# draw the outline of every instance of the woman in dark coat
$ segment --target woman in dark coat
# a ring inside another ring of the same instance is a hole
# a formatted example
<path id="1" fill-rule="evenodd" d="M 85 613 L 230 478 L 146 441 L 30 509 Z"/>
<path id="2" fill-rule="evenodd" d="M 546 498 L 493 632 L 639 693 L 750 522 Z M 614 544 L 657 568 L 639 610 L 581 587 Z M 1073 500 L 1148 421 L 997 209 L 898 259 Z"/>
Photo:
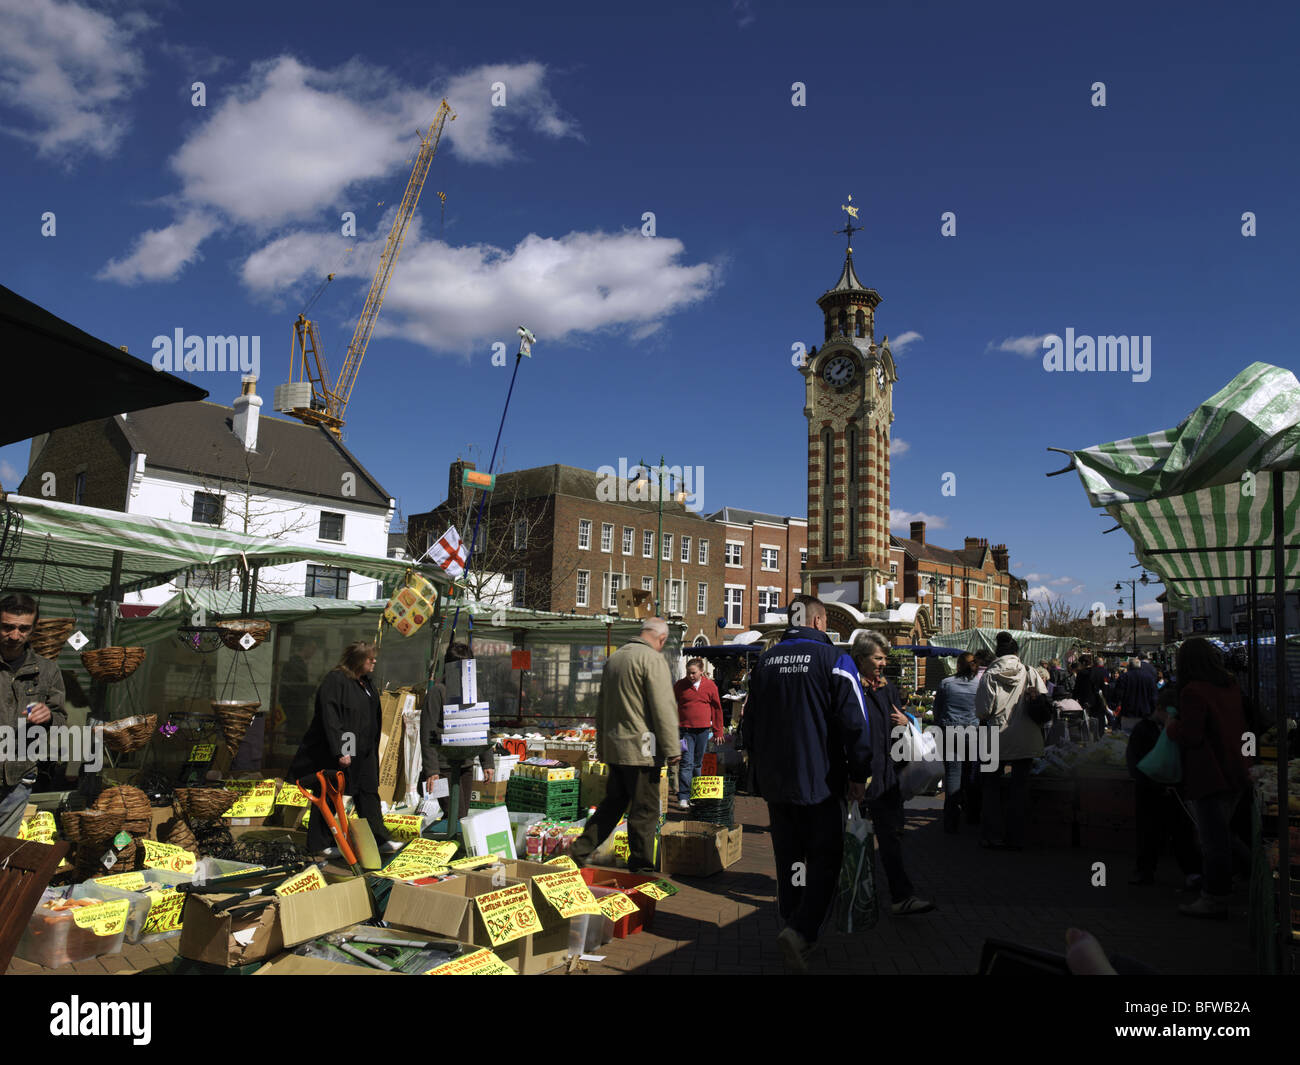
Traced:
<path id="1" fill-rule="evenodd" d="M 335 771 L 344 771 L 344 793 L 352 797 L 356 812 L 368 822 L 377 844 L 385 850 L 396 850 L 384 826 L 378 791 L 379 773 L 380 700 L 371 678 L 377 658 L 376 646 L 361 640 L 347 645 L 338 666 L 327 674 L 316 691 L 314 716 L 288 770 L 291 780 L 312 777 L 311 791 L 320 794 L 315 772 L 324 770 L 332 782 Z M 308 825 L 307 848 L 310 853 L 333 855 L 333 839 L 323 817 L 313 809 Z"/>

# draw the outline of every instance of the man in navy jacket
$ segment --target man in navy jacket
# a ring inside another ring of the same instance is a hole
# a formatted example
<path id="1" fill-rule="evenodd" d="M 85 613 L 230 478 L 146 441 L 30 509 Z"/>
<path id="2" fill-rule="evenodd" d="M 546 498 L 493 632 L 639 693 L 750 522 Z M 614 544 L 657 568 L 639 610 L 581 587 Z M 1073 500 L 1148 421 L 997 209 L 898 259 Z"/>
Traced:
<path id="1" fill-rule="evenodd" d="M 744 746 L 750 753 L 757 789 L 768 805 L 777 876 L 779 913 L 785 926 L 778 939 L 786 958 L 797 971 L 806 970 L 807 958 L 830 911 L 838 885 L 846 815 L 845 798 L 861 802 L 871 770 L 872 748 L 857 669 L 849 655 L 835 647 L 826 634 L 826 609 L 819 599 L 800 594 L 790 602 L 791 625 L 780 641 L 761 656 L 751 675 L 749 698 L 742 724 Z"/>

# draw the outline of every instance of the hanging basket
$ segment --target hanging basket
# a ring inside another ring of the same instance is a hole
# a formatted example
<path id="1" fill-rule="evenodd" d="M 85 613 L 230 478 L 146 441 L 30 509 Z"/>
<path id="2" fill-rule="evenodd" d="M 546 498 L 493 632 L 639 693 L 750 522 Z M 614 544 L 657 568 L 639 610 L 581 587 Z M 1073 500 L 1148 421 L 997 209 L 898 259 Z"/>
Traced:
<path id="1" fill-rule="evenodd" d="M 126 872 L 137 871 L 143 868 L 144 849 L 133 840 L 117 854 L 117 859 L 110 869 L 104 867 L 103 858 L 110 848 L 111 839 L 95 844 L 83 843 L 78 848 L 76 855 L 77 872 L 80 877 L 87 879 Z"/>
<path id="2" fill-rule="evenodd" d="M 128 753 L 141 749 L 147 745 L 157 724 L 157 715 L 138 715 L 117 720 L 100 727 L 106 748 L 116 753 Z"/>
<path id="3" fill-rule="evenodd" d="M 93 810 L 120 813 L 123 818 L 122 828 L 135 836 L 146 836 L 152 827 L 152 806 L 147 795 L 140 789 L 127 785 L 108 788 L 99 794 L 92 807 Z"/>
<path id="4" fill-rule="evenodd" d="M 64 838 L 71 842 L 86 845 L 106 845 L 122 828 L 126 818 L 121 811 L 99 810 L 88 810 L 64 812 L 61 817 Z"/>
<path id="5" fill-rule="evenodd" d="M 256 715 L 256 711 L 261 705 L 259 701 L 222 700 L 212 702 L 211 706 L 221 728 L 227 749 L 232 756 L 236 754 L 243 739 Z"/>
<path id="6" fill-rule="evenodd" d="M 221 640 L 226 647 L 235 651 L 244 651 L 240 641 L 246 633 L 255 640 L 254 647 L 263 643 L 270 634 L 271 624 L 265 620 L 244 618 L 246 619 L 234 619 L 216 622 L 216 627 L 219 631 Z"/>
<path id="7" fill-rule="evenodd" d="M 192 830 L 185 820 L 179 814 L 159 825 L 158 836 L 160 841 L 177 846 L 192 853 L 197 853 L 197 840 Z"/>
<path id="8" fill-rule="evenodd" d="M 175 793 L 176 797 L 176 806 L 181 812 L 187 822 L 216 820 L 232 805 L 237 797 L 235 792 L 217 788 L 178 788 Z"/>
<path id="9" fill-rule="evenodd" d="M 121 681 L 130 676 L 146 658 L 145 649 L 140 647 L 107 647 L 100 649 L 82 652 L 81 656 L 83 664 L 93 679 L 109 683 Z"/>
<path id="10" fill-rule="evenodd" d="M 30 641 L 32 650 L 41 657 L 52 660 L 56 659 L 75 625 L 75 618 L 52 617 L 41 619 L 35 623 Z"/>

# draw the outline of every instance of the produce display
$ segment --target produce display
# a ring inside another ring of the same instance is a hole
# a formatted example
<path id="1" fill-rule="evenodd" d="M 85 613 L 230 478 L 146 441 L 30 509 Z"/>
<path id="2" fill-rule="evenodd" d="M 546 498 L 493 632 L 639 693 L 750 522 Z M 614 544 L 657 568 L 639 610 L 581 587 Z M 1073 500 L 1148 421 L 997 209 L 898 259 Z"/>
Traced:
<path id="1" fill-rule="evenodd" d="M 1266 804 L 1274 806 L 1278 803 L 1278 773 L 1276 764 L 1262 764 L 1252 767 L 1249 771 L 1261 798 Z M 1288 812 L 1300 813 L 1300 759 L 1293 759 L 1288 764 Z"/>
<path id="2" fill-rule="evenodd" d="M 1126 753 L 1128 736 L 1105 736 L 1099 740 L 1083 745 L 1066 742 L 1052 745 L 1046 748 L 1042 757 L 1036 760 L 1031 773 L 1039 776 L 1060 778 L 1097 772 L 1127 771 Z"/>

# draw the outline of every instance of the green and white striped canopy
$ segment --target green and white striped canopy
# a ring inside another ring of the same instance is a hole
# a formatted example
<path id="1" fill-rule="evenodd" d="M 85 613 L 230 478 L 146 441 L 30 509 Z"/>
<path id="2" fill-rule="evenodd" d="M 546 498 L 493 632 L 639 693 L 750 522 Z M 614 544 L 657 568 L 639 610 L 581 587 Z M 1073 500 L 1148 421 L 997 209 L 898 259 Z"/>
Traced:
<path id="1" fill-rule="evenodd" d="M 254 566 L 267 566 L 303 561 L 338 567 L 380 580 L 398 577 L 412 566 L 409 562 L 363 555 L 249 535 L 207 525 L 167 521 L 146 516 L 80 506 L 43 499 L 10 495 L 5 502 L 21 516 L 23 525 L 19 549 L 2 560 L 14 564 L 6 589 L 38 595 L 64 592 L 73 596 L 93 596 L 108 590 L 115 552 L 123 554 L 120 584 L 123 593 L 166 584 L 178 575 L 199 567 L 238 571 Z M 420 566 L 418 570 L 443 587 L 449 583 L 437 567 Z"/>
<path id="2" fill-rule="evenodd" d="M 1300 498 L 1300 382 L 1287 370 L 1256 361 L 1172 429 L 1070 452 L 1092 506 L 1105 508 L 1133 539 L 1138 561 L 1164 582 L 1171 606 L 1185 606 L 1188 598 L 1248 594 L 1251 558 L 1248 547 L 1272 546 L 1274 503 L 1270 473 L 1281 471 L 1283 523 L 1287 544 L 1296 544 Z M 1287 551 L 1284 582 L 1288 591 L 1300 588 L 1300 550 Z M 1274 571 L 1272 551 L 1259 551 L 1256 564 L 1262 590 L 1271 590 Z M 1164 555 L 1154 550 L 1214 547 L 1216 553 Z"/>

